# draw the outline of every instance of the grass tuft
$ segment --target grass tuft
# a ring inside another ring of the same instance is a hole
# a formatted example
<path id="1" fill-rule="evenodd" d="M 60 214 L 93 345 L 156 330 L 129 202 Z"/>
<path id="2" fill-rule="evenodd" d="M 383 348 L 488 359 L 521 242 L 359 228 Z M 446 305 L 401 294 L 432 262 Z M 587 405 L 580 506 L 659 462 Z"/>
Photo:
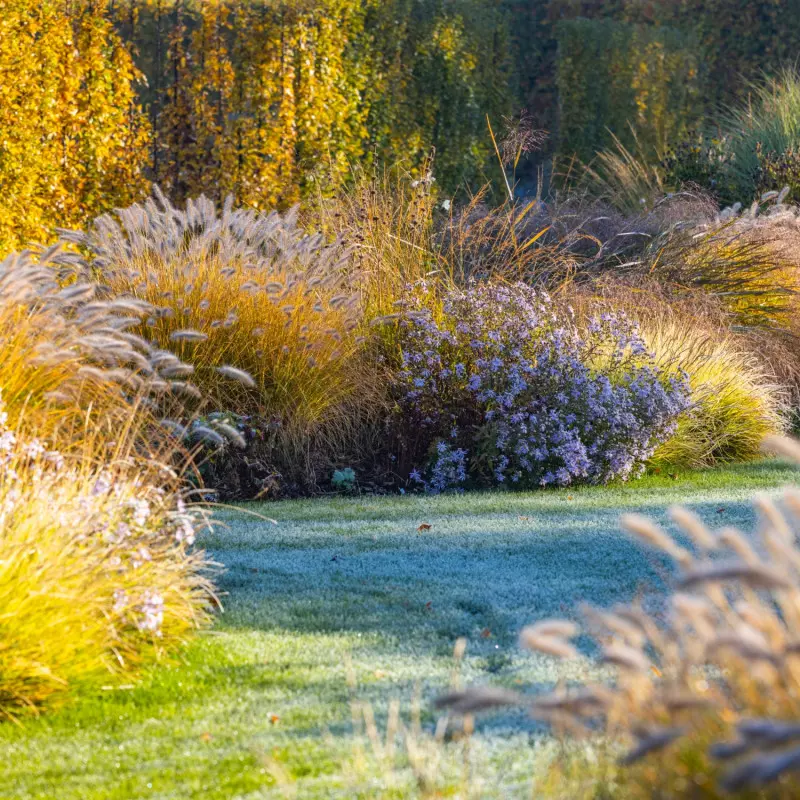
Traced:
<path id="1" fill-rule="evenodd" d="M 749 461 L 761 456 L 761 442 L 767 435 L 784 431 L 786 415 L 785 395 L 753 354 L 749 353 L 729 335 L 720 336 L 677 320 L 662 319 L 643 324 L 643 338 L 657 356 L 657 361 L 666 368 L 684 372 L 688 375 L 691 392 L 692 408 L 680 417 L 677 432 L 656 451 L 652 462 L 691 468 L 709 467 L 714 465 Z"/>
<path id="2" fill-rule="evenodd" d="M 13 718 L 58 704 L 78 690 L 134 676 L 144 664 L 162 659 L 194 630 L 207 624 L 211 591 L 204 553 L 188 549 L 195 537 L 195 516 L 176 505 L 174 473 L 166 468 L 123 462 L 99 464 L 90 450 L 78 458 L 47 450 L 38 440 L 20 437 L 8 428 L 0 427 L 0 716 Z"/>
<path id="3" fill-rule="evenodd" d="M 153 311 L 134 331 L 149 342 L 160 360 L 161 376 L 167 371 L 169 389 L 192 410 L 214 409 L 254 418 L 277 431 L 264 457 L 283 473 L 298 473 L 305 484 L 315 486 L 319 464 L 313 463 L 320 453 L 332 458 L 357 448 L 357 423 L 380 405 L 381 392 L 374 364 L 362 357 L 362 297 L 351 278 L 353 253 L 341 240 L 327 241 L 319 234 L 308 234 L 299 226 L 297 209 L 281 214 L 234 210 L 230 201 L 219 212 L 206 197 L 190 200 L 183 211 L 177 209 L 158 192 L 154 199 L 118 212 L 118 218 L 100 217 L 88 234 L 70 234 L 90 255 L 83 270 L 101 280 L 113 293 L 145 302 Z M 192 404 L 186 384 L 198 390 L 203 401 Z"/>

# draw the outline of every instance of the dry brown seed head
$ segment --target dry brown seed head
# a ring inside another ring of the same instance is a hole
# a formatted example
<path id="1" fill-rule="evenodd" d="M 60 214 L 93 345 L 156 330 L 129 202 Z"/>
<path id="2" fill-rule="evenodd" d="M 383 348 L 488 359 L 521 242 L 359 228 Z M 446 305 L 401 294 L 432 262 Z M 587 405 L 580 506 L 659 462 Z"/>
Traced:
<path id="1" fill-rule="evenodd" d="M 718 534 L 718 538 L 721 543 L 730 549 L 746 563 L 750 565 L 758 566 L 762 563 L 760 558 L 742 533 L 733 527 L 725 527 Z"/>
<path id="2" fill-rule="evenodd" d="M 579 632 L 578 626 L 573 621 L 558 619 L 546 619 L 525 628 L 533 635 L 554 636 L 568 639 L 577 636 Z"/>
<path id="3" fill-rule="evenodd" d="M 669 509 L 670 518 L 677 524 L 689 535 L 697 547 L 703 550 L 714 550 L 717 546 L 717 540 L 708 528 L 696 514 L 681 506 L 674 506 Z"/>
<path id="4" fill-rule="evenodd" d="M 691 564 L 693 560 L 691 554 L 679 545 L 658 526 L 645 516 L 638 514 L 625 514 L 621 519 L 621 526 L 635 535 L 641 540 L 661 550 L 669 555 L 680 564 L 685 567 Z"/>
<path id="5" fill-rule="evenodd" d="M 172 380 L 169 382 L 171 393 L 182 395 L 197 400 L 202 399 L 202 394 L 198 388 L 192 384 L 184 381 Z"/>
<path id="6" fill-rule="evenodd" d="M 756 589 L 766 589 L 771 590 L 792 588 L 792 584 L 784 575 L 774 568 L 763 564 L 757 565 L 744 564 L 737 562 L 720 562 L 698 565 L 684 575 L 679 584 L 686 588 L 692 588 L 711 583 L 720 583 L 739 582 Z"/>
<path id="7" fill-rule="evenodd" d="M 575 647 L 568 642 L 556 636 L 545 636 L 537 633 L 529 627 L 525 627 L 520 634 L 520 641 L 522 645 L 528 649 L 537 651 L 560 658 L 569 659 L 576 658 L 579 654 Z"/>
<path id="8" fill-rule="evenodd" d="M 640 649 L 624 644 L 615 642 L 604 647 L 603 652 L 603 661 L 624 669 L 637 672 L 649 672 L 651 663 Z"/>
<path id="9" fill-rule="evenodd" d="M 252 376 L 246 371 L 230 365 L 224 365 L 217 368 L 217 372 L 227 378 L 237 381 L 245 386 L 252 388 L 256 386 L 256 383 Z"/>
<path id="10" fill-rule="evenodd" d="M 762 447 L 765 451 L 780 455 L 800 465 L 800 442 L 794 439 L 788 437 L 773 435 L 765 437 Z"/>
<path id="11" fill-rule="evenodd" d="M 768 523 L 777 534 L 787 543 L 791 543 L 794 538 L 793 533 L 786 520 L 771 498 L 763 494 L 757 494 L 754 500 L 754 504 L 761 512 Z"/>
<path id="12" fill-rule="evenodd" d="M 208 335 L 199 331 L 192 329 L 182 329 L 171 333 L 170 338 L 173 341 L 181 341 L 198 342 L 208 340 Z"/>

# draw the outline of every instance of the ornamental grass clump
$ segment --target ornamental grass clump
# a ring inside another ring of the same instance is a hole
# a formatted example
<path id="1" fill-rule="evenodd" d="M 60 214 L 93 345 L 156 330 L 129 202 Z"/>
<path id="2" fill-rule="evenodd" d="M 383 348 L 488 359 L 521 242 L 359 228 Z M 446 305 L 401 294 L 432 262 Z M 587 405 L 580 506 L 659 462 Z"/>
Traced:
<path id="1" fill-rule="evenodd" d="M 642 324 L 642 336 L 663 369 L 687 374 L 691 393 L 691 408 L 679 417 L 676 432 L 658 447 L 651 461 L 686 468 L 703 468 L 721 464 L 746 462 L 761 457 L 761 444 L 765 436 L 784 432 L 787 416 L 786 392 L 769 372 L 767 366 L 730 333 L 705 329 L 701 321 L 693 322 L 678 315 L 670 317 L 651 308 L 649 319 Z"/>
<path id="2" fill-rule="evenodd" d="M 393 311 L 393 305 L 408 284 L 436 274 L 439 280 L 446 282 L 451 278 L 449 265 L 440 257 L 434 242 L 437 216 L 444 216 L 440 210 L 437 214 L 437 201 L 431 163 L 425 163 L 420 170 L 422 177 L 413 178 L 397 169 L 369 172 L 358 166 L 354 167 L 351 183 L 332 197 L 323 197 L 306 213 L 308 224 L 346 243 L 351 253 L 347 271 L 347 284 L 359 293 L 364 313 L 370 319 Z"/>
<path id="3" fill-rule="evenodd" d="M 58 438 L 61 449 L 69 445 L 67 437 L 79 444 L 85 433 L 88 410 L 94 423 L 104 426 L 113 441 L 121 427 L 130 428 L 134 417 L 145 425 L 149 407 L 177 387 L 167 367 L 184 375 L 191 369 L 173 355 L 159 352 L 133 331 L 152 311 L 150 304 L 129 296 L 110 296 L 91 280 L 75 279 L 75 265 L 83 263 L 78 255 L 55 247 L 38 254 L 29 251 L 8 255 L 0 264 L 0 380 L 5 410 L 14 429 L 20 426 L 46 440 Z"/>
<path id="4" fill-rule="evenodd" d="M 213 595 L 205 554 L 192 548 L 197 531 L 206 523 L 203 517 L 180 501 L 175 474 L 169 468 L 121 460 L 105 464 L 88 451 L 80 457 L 49 450 L 40 440 L 22 435 L 7 426 L 6 412 L 0 410 L 0 717 L 12 718 L 58 704 L 82 687 L 131 679 L 141 667 L 168 654 L 194 630 L 206 624 Z"/>
<path id="5" fill-rule="evenodd" d="M 800 249 L 800 231 L 796 209 L 781 203 L 779 194 L 742 212 L 740 205 L 726 209 L 712 222 L 689 226 L 672 226 L 653 241 L 641 265 L 646 273 L 675 288 L 676 293 L 687 293 L 699 290 L 719 300 L 730 316 L 732 325 L 781 331 L 793 330 L 798 309 L 798 253 Z"/>
<path id="6" fill-rule="evenodd" d="M 796 146 L 800 132 L 800 74 L 793 68 L 786 68 L 779 75 L 752 86 L 747 102 L 731 110 L 721 122 L 726 133 L 725 150 L 726 157 L 718 178 L 721 190 L 729 192 L 728 198 L 731 202 L 745 198 L 755 198 L 763 189 L 780 190 L 784 184 L 768 183 L 763 166 L 771 160 L 778 160 L 791 153 Z"/>
<path id="7" fill-rule="evenodd" d="M 298 225 L 296 209 L 283 214 L 233 208 L 230 199 L 219 212 L 207 197 L 188 201 L 184 210 L 177 209 L 158 191 L 152 200 L 97 219 L 89 231 L 62 234 L 88 254 L 81 271 L 107 286 L 113 295 L 123 294 L 147 303 L 153 310 L 134 331 L 166 359 L 173 379 L 179 382 L 193 410 L 226 412 L 264 421 L 264 425 L 280 428 L 272 452 L 266 456 L 280 472 L 298 470 L 310 485 L 315 482 L 312 462 L 318 452 L 351 456 L 359 420 L 377 406 L 380 392 L 373 366 L 362 358 L 360 299 L 348 282 L 351 252 L 338 241 L 328 242 L 319 234 L 309 234 Z M 316 471 L 330 475 L 328 463 Z"/>
<path id="8" fill-rule="evenodd" d="M 591 735 L 603 731 L 606 743 L 595 750 L 594 767 L 578 776 L 569 763 L 557 762 L 553 773 L 540 782 L 539 796 L 647 798 L 797 798 L 800 758 L 800 568 L 800 491 L 789 487 L 778 500 L 762 494 L 754 502 L 761 521 L 755 537 L 729 526 L 712 531 L 698 515 L 682 507 L 671 508 L 671 518 L 682 534 L 678 539 L 643 515 L 623 516 L 622 526 L 644 546 L 660 553 L 675 565 L 674 587 L 664 603 L 646 608 L 637 602 L 604 609 L 582 608 L 586 632 L 593 636 L 603 662 L 613 671 L 613 678 L 582 686 L 560 687 L 550 695 L 527 695 L 506 690 L 470 689 L 442 697 L 441 704 L 463 713 L 516 704 L 528 708 L 533 716 L 556 724 L 559 730 Z M 571 641 L 582 632 L 579 626 L 567 620 L 545 620 L 522 631 L 522 646 L 560 658 L 573 659 L 579 652 Z M 800 465 L 800 443 L 773 436 L 768 446 Z"/>
<path id="9" fill-rule="evenodd" d="M 582 180 L 593 195 L 608 202 L 610 206 L 626 214 L 637 215 L 654 207 L 665 195 L 662 171 L 654 164 L 639 141 L 636 132 L 632 130 L 635 146 L 633 150 L 629 150 L 617 136 L 612 133 L 612 145 L 598 152 L 593 162 L 585 167 Z"/>
<path id="10" fill-rule="evenodd" d="M 148 303 L 154 310 L 136 332 L 163 350 L 175 353 L 192 366 L 192 381 L 216 407 L 241 413 L 291 413 L 312 423 L 353 388 L 348 382 L 348 365 L 355 348 L 352 333 L 358 323 L 357 302 L 343 281 L 349 253 L 337 243 L 327 244 L 320 235 L 309 235 L 298 227 L 296 211 L 265 214 L 243 209 L 234 210 L 230 198 L 220 213 L 206 197 L 188 201 L 184 211 L 176 208 L 158 191 L 153 199 L 117 212 L 117 219 L 109 215 L 99 217 L 88 232 L 64 232 L 64 237 L 90 253 L 83 269 L 113 291 Z"/>
<path id="11" fill-rule="evenodd" d="M 791 383 L 796 382 L 796 371 L 791 367 L 792 352 L 789 344 L 765 330 L 731 331 L 729 314 L 717 299 L 697 291 L 686 296 L 651 280 L 615 278 L 587 283 L 569 294 L 568 299 L 581 320 L 589 318 L 598 304 L 611 306 L 637 322 L 644 342 L 660 369 L 678 376 L 685 375 L 689 384 L 691 407 L 679 417 L 675 433 L 657 447 L 650 464 L 694 469 L 752 460 L 761 456 L 761 443 L 766 435 L 783 433 L 787 423 Z"/>
<path id="12" fill-rule="evenodd" d="M 679 416 L 690 405 L 687 377 L 664 372 L 647 349 L 636 326 L 622 314 L 600 314 L 581 329 L 569 311 L 559 310 L 547 294 L 522 284 L 482 283 L 450 291 L 439 303 L 423 284 L 411 287 L 399 308 L 398 337 L 401 364 L 396 388 L 406 445 L 405 460 L 412 462 L 411 480 L 434 492 L 467 484 L 529 486 L 567 485 L 577 482 L 600 483 L 638 475 L 657 447 L 674 432 Z"/>

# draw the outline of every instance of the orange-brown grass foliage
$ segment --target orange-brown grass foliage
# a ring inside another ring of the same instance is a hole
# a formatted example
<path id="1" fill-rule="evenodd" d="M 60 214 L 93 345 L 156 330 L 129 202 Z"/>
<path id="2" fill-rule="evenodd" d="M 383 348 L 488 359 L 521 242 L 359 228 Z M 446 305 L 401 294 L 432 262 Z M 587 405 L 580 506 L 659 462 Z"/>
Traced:
<path id="1" fill-rule="evenodd" d="M 348 280 L 354 291 L 358 291 L 365 315 L 369 320 L 395 311 L 394 304 L 407 285 L 423 279 L 448 282 L 452 278 L 448 265 L 439 256 L 434 245 L 435 219 L 437 215 L 437 201 L 431 168 L 430 163 L 422 169 L 423 178 L 413 178 L 397 169 L 371 172 L 355 167 L 351 185 L 329 198 L 321 197 L 308 211 L 308 224 L 321 230 L 328 236 L 344 241 L 353 254 L 348 271 Z"/>
<path id="2" fill-rule="evenodd" d="M 372 318 L 395 312 L 395 303 L 407 286 L 424 279 L 429 286 L 447 287 L 473 279 L 501 278 L 508 280 L 528 280 L 555 288 L 575 273 L 579 259 L 564 246 L 560 233 L 553 235 L 545 207 L 539 200 L 523 202 L 507 198 L 499 205 L 492 204 L 489 184 L 460 201 L 442 197 L 436 188 L 431 161 L 418 179 L 404 174 L 397 169 L 371 173 L 354 169 L 353 184 L 332 198 L 321 198 L 308 215 L 308 222 L 347 243 L 353 250 L 351 281 L 360 288 L 367 318 Z"/>
<path id="3" fill-rule="evenodd" d="M 497 278 L 512 281 L 523 281 L 545 287 L 552 291 L 565 290 L 578 270 L 582 260 L 570 246 L 573 236 L 560 230 L 540 200 L 520 201 L 508 199 L 498 207 L 487 204 L 489 190 L 485 187 L 438 226 L 436 241 L 440 257 L 451 266 L 451 272 L 461 280 Z"/>
<path id="4" fill-rule="evenodd" d="M 57 439 L 60 447 L 68 447 L 68 432 L 80 441 L 89 414 L 92 425 L 103 425 L 109 433 L 129 426 L 134 417 L 145 425 L 152 400 L 172 388 L 159 371 L 161 366 L 151 345 L 131 331 L 151 312 L 148 304 L 130 297 L 104 297 L 102 289 L 89 280 L 75 280 L 77 255 L 53 248 L 38 255 L 28 252 L 13 254 L 0 261 L 0 386 L 10 422 L 46 440 Z M 170 364 L 180 364 L 177 358 L 171 357 Z"/>
<path id="5" fill-rule="evenodd" d="M 375 366 L 363 357 L 361 296 L 351 281 L 351 252 L 338 241 L 329 242 L 320 234 L 308 234 L 298 225 L 296 209 L 284 214 L 233 209 L 230 199 L 220 212 L 204 197 L 189 202 L 181 212 L 159 193 L 151 200 L 97 220 L 90 232 L 64 234 L 89 253 L 83 269 L 87 277 L 101 281 L 112 293 L 148 303 L 153 311 L 134 331 L 154 349 L 156 360 L 166 363 L 159 376 L 178 383 L 184 395 L 198 393 L 198 407 L 250 415 L 278 424 L 286 462 L 307 458 L 311 439 L 323 437 L 322 450 L 344 448 L 362 414 L 373 414 L 381 394 Z"/>

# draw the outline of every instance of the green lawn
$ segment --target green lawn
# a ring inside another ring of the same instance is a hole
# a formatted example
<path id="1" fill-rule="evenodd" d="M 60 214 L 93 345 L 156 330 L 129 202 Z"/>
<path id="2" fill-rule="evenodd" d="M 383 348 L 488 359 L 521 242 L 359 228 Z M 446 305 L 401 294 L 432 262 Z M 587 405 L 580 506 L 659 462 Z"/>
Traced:
<path id="1" fill-rule="evenodd" d="M 351 719 L 348 673 L 356 678 L 355 696 L 371 705 L 382 729 L 391 698 L 398 698 L 406 718 L 416 692 L 420 692 L 425 733 L 436 723 L 429 701 L 452 680 L 454 640 L 467 636 L 469 648 L 460 669 L 462 681 L 548 688 L 558 679 L 594 669 L 590 658 L 567 666 L 519 651 L 515 635 L 523 624 L 552 614 L 569 615 L 578 601 L 605 604 L 660 593 L 661 561 L 628 541 L 615 522 L 621 510 L 640 510 L 662 519 L 669 504 L 685 501 L 713 523 L 753 528 L 749 499 L 755 489 L 770 490 L 795 480 L 793 471 L 770 462 L 726 470 L 648 478 L 630 486 L 516 494 L 494 493 L 437 497 L 372 497 L 291 502 L 246 507 L 278 520 L 276 526 L 249 514 L 228 510 L 203 544 L 226 569 L 220 580 L 225 610 L 213 631 L 197 638 L 171 666 L 156 669 L 138 687 L 110 688 L 79 700 L 63 711 L 18 725 L 0 725 L 0 798 L 111 798 L 416 797 L 414 777 L 398 755 L 394 772 L 371 753 L 361 759 Z M 468 751 L 477 797 L 523 797 L 538 764 L 554 750 L 545 732 L 516 712 L 481 719 Z M 440 750 L 443 771 L 456 780 L 463 770 L 464 744 L 454 743 Z"/>

